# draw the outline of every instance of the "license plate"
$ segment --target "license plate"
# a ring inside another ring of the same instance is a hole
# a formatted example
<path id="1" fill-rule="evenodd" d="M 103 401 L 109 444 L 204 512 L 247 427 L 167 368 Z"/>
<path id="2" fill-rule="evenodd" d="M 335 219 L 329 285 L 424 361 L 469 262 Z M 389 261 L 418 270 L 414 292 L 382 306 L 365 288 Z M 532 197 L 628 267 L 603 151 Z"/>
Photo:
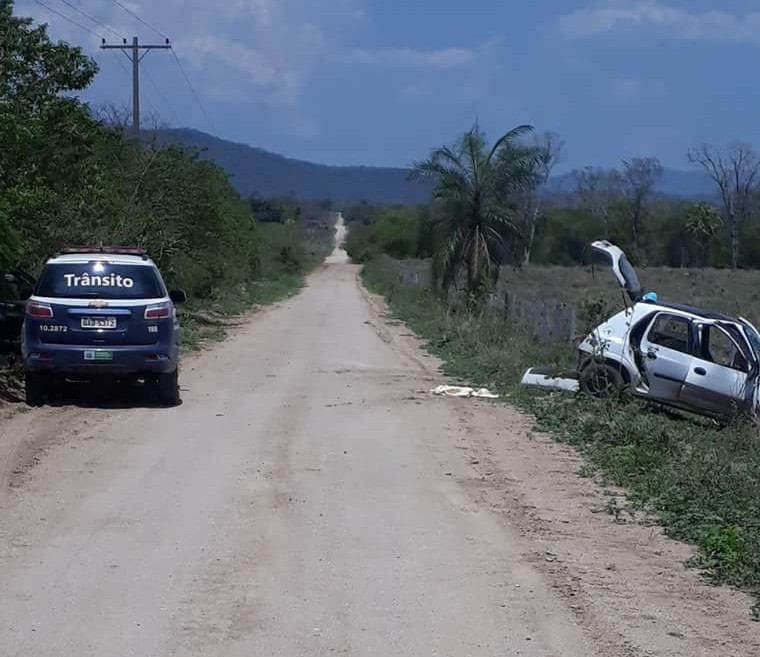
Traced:
<path id="1" fill-rule="evenodd" d="M 81 327 L 84 329 L 115 329 L 117 326 L 117 321 L 115 317 L 83 317 L 81 320 Z"/>
<path id="2" fill-rule="evenodd" d="M 90 351 L 84 351 L 84 360 L 89 361 L 113 361 L 113 352 L 109 351 L 96 351 L 92 350 Z"/>

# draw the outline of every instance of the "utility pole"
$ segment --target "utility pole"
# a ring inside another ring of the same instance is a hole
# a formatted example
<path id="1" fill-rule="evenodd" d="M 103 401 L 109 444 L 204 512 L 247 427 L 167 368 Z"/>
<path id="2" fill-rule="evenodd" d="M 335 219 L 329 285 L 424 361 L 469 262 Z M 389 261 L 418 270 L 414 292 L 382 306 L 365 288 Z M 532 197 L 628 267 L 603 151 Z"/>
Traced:
<path id="1" fill-rule="evenodd" d="M 140 94 L 139 67 L 140 63 L 150 50 L 158 49 L 167 50 L 172 48 L 168 38 L 164 44 L 149 44 L 151 45 L 140 44 L 137 36 L 134 36 L 130 46 L 125 38 L 122 45 L 111 44 L 107 44 L 103 38 L 100 48 L 104 50 L 121 50 L 127 57 L 131 61 L 133 69 L 133 92 L 132 94 L 133 106 L 132 116 L 133 120 L 133 132 L 134 136 L 139 136 L 140 132 Z"/>

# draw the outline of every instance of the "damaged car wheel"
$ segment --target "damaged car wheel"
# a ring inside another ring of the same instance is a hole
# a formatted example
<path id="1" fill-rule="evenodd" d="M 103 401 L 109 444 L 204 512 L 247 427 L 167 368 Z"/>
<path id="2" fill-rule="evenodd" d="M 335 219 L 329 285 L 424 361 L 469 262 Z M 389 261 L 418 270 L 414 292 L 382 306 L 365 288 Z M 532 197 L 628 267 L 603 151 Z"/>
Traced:
<path id="1" fill-rule="evenodd" d="M 625 382 L 620 369 L 605 363 L 590 363 L 581 373 L 579 380 L 580 387 L 583 392 L 598 397 L 609 397 L 617 395 L 621 392 Z"/>

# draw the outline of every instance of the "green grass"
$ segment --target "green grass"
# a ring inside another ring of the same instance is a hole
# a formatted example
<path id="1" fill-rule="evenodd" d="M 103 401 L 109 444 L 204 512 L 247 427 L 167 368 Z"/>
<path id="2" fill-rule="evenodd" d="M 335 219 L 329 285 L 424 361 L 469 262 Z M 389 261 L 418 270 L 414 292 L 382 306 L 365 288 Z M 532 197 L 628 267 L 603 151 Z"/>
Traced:
<path id="1" fill-rule="evenodd" d="M 443 359 L 446 373 L 459 382 L 490 387 L 536 418 L 536 427 L 581 450 L 588 462 L 586 473 L 595 475 L 604 483 L 626 488 L 630 505 L 655 515 L 671 537 L 697 545 L 699 551 L 689 565 L 699 568 L 711 582 L 730 584 L 760 597 L 760 438 L 756 425 L 740 425 L 721 428 L 706 422 L 682 418 L 634 400 L 598 400 L 585 397 L 531 390 L 518 385 L 522 374 L 529 367 L 539 365 L 573 369 L 574 344 L 542 344 L 516 331 L 501 314 L 451 315 L 428 290 L 402 287 L 390 261 L 383 259 L 366 264 L 363 279 L 370 289 L 385 295 L 393 313 L 426 341 L 430 351 Z M 752 612 L 758 617 L 760 606 Z"/>
<path id="2" fill-rule="evenodd" d="M 180 320 L 182 324 L 182 348 L 187 352 L 198 351 L 208 344 L 226 339 L 229 326 L 246 313 L 254 309 L 271 304 L 294 295 L 302 289 L 305 279 L 303 274 L 284 274 L 275 279 L 271 280 L 256 281 L 211 301 L 189 303 L 181 309 Z"/>

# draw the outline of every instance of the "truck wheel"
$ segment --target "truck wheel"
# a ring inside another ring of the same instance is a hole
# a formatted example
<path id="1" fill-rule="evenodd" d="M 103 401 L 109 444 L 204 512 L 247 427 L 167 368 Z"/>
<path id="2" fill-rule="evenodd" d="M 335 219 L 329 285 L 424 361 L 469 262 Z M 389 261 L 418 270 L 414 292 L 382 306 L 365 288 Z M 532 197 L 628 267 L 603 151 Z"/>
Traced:
<path id="1" fill-rule="evenodd" d="M 27 371 L 25 374 L 25 391 L 26 403 L 30 406 L 36 407 L 44 405 L 47 400 L 48 394 L 48 382 L 44 374 L 37 372 L 31 372 Z"/>
<path id="2" fill-rule="evenodd" d="M 156 386 L 157 390 L 157 395 L 161 404 L 172 407 L 180 404 L 180 395 L 178 379 L 178 368 L 171 373 L 158 375 Z"/>
<path id="3" fill-rule="evenodd" d="M 616 395 L 621 391 L 624 385 L 624 379 L 620 369 L 605 363 L 596 363 L 592 362 L 584 368 L 580 375 L 579 382 L 581 390 L 586 393 L 598 397 L 608 397 Z"/>

